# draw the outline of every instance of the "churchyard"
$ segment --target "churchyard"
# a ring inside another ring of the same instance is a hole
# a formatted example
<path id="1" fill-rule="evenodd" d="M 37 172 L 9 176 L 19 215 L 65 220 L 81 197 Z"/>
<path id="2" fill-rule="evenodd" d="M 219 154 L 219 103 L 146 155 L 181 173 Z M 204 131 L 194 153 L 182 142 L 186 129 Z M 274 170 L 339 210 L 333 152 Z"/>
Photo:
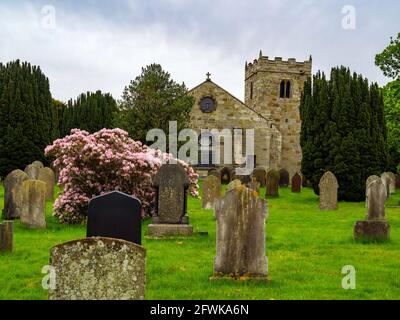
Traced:
<path id="1" fill-rule="evenodd" d="M 212 209 L 202 209 L 202 200 L 188 195 L 187 211 L 193 231 L 192 235 L 159 237 L 148 237 L 149 224 L 157 222 L 147 218 L 142 224 L 141 244 L 146 250 L 146 280 L 145 299 L 400 299 L 400 276 L 398 272 L 398 258 L 400 254 L 400 225 L 399 190 L 386 201 L 386 217 L 391 227 L 390 240 L 382 242 L 355 242 L 353 236 L 354 222 L 364 220 L 367 212 L 364 202 L 354 203 L 340 201 L 336 211 L 321 211 L 319 200 L 311 188 L 303 188 L 299 194 L 290 187 L 279 188 L 279 197 L 267 198 L 268 216 L 266 220 L 265 248 L 268 259 L 268 281 L 250 278 L 245 275 L 234 279 L 226 278 L 210 280 L 214 273 L 214 259 L 216 255 L 217 222 Z M 48 197 L 46 203 L 46 229 L 29 229 L 19 220 L 14 221 L 13 253 L 0 253 L 0 299 L 48 299 L 48 290 L 42 288 L 43 279 L 47 275 L 51 248 L 64 242 L 86 238 L 86 225 L 75 225 L 61 224 L 53 215 L 53 200 Z M 346 273 L 341 274 L 344 266 L 353 266 L 356 272 L 356 288 L 347 290 L 341 285 Z M 0 210 L 4 204 L 4 188 L 0 187 Z M 262 199 L 265 195 L 266 189 L 263 185 L 259 190 Z M 60 192 L 60 187 L 55 187 L 54 199 Z M 240 187 L 233 185 L 233 192 L 240 192 Z M 200 194 L 202 194 L 202 181 L 200 181 Z M 222 193 L 228 187 L 223 184 Z"/>

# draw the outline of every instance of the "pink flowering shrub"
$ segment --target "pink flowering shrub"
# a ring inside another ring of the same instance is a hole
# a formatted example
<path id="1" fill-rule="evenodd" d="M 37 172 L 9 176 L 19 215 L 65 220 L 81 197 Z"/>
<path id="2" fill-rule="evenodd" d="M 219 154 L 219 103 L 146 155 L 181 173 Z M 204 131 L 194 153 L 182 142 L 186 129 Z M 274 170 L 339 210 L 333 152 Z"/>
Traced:
<path id="1" fill-rule="evenodd" d="M 73 129 L 70 135 L 56 141 L 45 149 L 45 155 L 55 158 L 53 165 L 59 172 L 58 184 L 64 187 L 62 193 L 54 204 L 54 214 L 61 223 L 67 223 L 76 224 L 85 221 L 88 209 L 88 201 L 93 197 L 108 192 L 116 190 L 132 195 L 141 200 L 143 208 L 142 217 L 151 216 L 154 211 L 155 199 L 155 191 L 152 186 L 152 179 L 164 162 L 172 158 L 170 154 L 162 153 L 130 138 L 127 132 L 120 129 L 103 129 L 93 134 L 77 129 Z M 190 192 L 193 196 L 198 197 L 198 176 L 193 169 L 185 162 L 177 160 L 184 168 L 188 175 L 190 183 Z"/>

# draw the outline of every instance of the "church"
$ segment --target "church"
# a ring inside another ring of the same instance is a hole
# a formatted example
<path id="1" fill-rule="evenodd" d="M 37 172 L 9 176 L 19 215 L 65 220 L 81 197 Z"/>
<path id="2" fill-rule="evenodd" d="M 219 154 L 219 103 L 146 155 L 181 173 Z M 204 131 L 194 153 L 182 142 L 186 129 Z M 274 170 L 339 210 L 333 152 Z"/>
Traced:
<path id="1" fill-rule="evenodd" d="M 250 63 L 245 62 L 245 77 L 244 82 L 245 98 L 244 102 L 234 96 L 222 87 L 211 80 L 209 72 L 205 81 L 192 89 L 188 92 L 196 99 L 190 114 L 191 127 L 200 135 L 202 129 L 231 130 L 234 137 L 235 131 L 240 132 L 244 135 L 247 129 L 254 129 L 254 167 L 261 167 L 267 170 L 284 168 L 292 175 L 301 170 L 301 157 L 300 136 L 301 124 L 299 108 L 302 90 L 305 82 L 312 75 L 312 57 L 307 61 L 299 62 L 292 58 L 286 61 L 279 57 L 270 59 L 260 51 L 259 57 Z M 224 159 L 224 148 L 228 147 L 223 139 L 212 140 L 202 134 L 200 140 L 209 139 L 211 146 L 219 145 L 220 161 L 215 164 L 215 147 L 205 148 L 204 152 L 209 152 L 210 161 L 206 163 L 202 162 L 195 168 L 199 171 L 228 167 L 232 168 L 243 165 L 231 160 Z M 232 153 L 237 151 L 245 156 L 245 136 L 240 147 L 236 142 L 228 148 L 233 148 Z M 200 141 L 200 155 L 205 145 L 204 141 Z"/>

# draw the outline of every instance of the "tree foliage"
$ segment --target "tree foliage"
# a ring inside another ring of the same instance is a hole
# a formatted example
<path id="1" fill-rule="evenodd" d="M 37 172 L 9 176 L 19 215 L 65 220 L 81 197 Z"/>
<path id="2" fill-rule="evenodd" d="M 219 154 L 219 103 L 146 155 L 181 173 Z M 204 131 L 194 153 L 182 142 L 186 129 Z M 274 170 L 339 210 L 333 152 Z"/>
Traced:
<path id="1" fill-rule="evenodd" d="M 367 80 L 360 75 L 352 74 L 344 67 L 332 68 L 329 81 L 321 71 L 306 82 L 301 99 L 300 113 L 302 122 L 301 137 L 301 145 L 303 154 L 302 165 L 302 171 L 306 178 L 312 182 L 315 192 L 319 194 L 318 185 L 319 181 L 324 172 L 329 170 L 335 174 L 339 183 L 339 199 L 350 201 L 362 201 L 365 197 L 365 182 L 368 176 L 375 174 L 380 174 L 387 169 L 388 153 L 386 143 L 387 135 L 385 122 L 382 96 L 377 84 L 369 85 Z"/>
<path id="2" fill-rule="evenodd" d="M 389 45 L 379 54 L 376 55 L 375 62 L 378 67 L 382 70 L 385 76 L 395 79 L 398 79 L 400 72 L 400 32 L 396 38 L 391 38 Z"/>

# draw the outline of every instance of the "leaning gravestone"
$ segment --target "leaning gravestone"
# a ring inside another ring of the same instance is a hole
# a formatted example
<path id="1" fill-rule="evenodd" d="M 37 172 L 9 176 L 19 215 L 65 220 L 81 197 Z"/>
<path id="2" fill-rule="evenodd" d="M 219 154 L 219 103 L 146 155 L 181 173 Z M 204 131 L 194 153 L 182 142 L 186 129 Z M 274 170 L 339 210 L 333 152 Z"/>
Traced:
<path id="1" fill-rule="evenodd" d="M 260 183 L 261 187 L 265 187 L 266 183 L 266 177 L 267 173 L 265 169 L 261 168 L 256 168 L 253 170 L 252 177 L 255 177 L 258 182 Z"/>
<path id="2" fill-rule="evenodd" d="M 280 177 L 279 172 L 273 169 L 268 172 L 266 179 L 266 198 L 274 198 L 279 197 L 279 181 Z"/>
<path id="3" fill-rule="evenodd" d="M 50 253 L 50 264 L 54 268 L 55 280 L 55 285 L 49 289 L 49 300 L 144 300 L 145 296 L 145 286 L 146 278 L 145 274 L 146 256 L 146 252 L 145 248 L 134 243 L 118 239 L 102 238 L 87 238 L 85 239 L 72 241 L 53 247 Z"/>
<path id="4" fill-rule="evenodd" d="M 149 236 L 189 235 L 191 235 L 193 231 L 193 227 L 189 223 L 189 218 L 187 214 L 187 190 L 189 186 L 189 180 L 183 167 L 178 164 L 164 164 L 159 170 L 155 176 L 153 184 L 156 189 L 156 206 L 157 210 L 156 214 L 152 219 L 153 224 L 148 225 L 148 232 Z"/>
<path id="5" fill-rule="evenodd" d="M 216 200 L 220 197 L 221 189 L 221 184 L 220 179 L 212 175 L 205 177 L 207 178 L 203 181 L 202 190 L 203 191 L 202 198 L 202 208 L 205 209 L 214 209 L 214 205 Z"/>
<path id="6" fill-rule="evenodd" d="M 380 178 L 378 180 L 374 180 L 368 185 L 367 189 L 368 207 L 368 211 L 367 216 L 365 221 L 357 221 L 354 228 L 354 238 L 357 240 L 388 240 L 390 235 L 390 227 L 386 219 L 385 215 L 386 187 Z"/>
<path id="7" fill-rule="evenodd" d="M 370 183 L 371 183 L 376 180 L 380 180 L 380 177 L 376 176 L 377 175 L 373 175 L 369 177 L 368 177 L 366 181 L 366 195 L 365 193 L 366 197 L 366 202 L 365 207 L 368 208 L 368 190 Z"/>
<path id="8" fill-rule="evenodd" d="M 218 200 L 216 207 L 217 228 L 216 245 L 216 255 L 214 263 L 214 278 L 226 276 L 240 277 L 241 276 L 267 278 L 268 274 L 268 265 L 267 258 L 265 254 L 265 220 L 267 216 L 267 204 L 265 200 L 260 199 L 258 195 L 253 191 L 242 185 L 227 192 L 223 198 Z"/>
<path id="9" fill-rule="evenodd" d="M 46 185 L 44 182 L 36 180 L 25 180 L 22 185 L 22 197 L 23 197 L 21 213 L 21 223 L 25 225 L 30 228 L 46 228 L 45 214 L 46 194 Z"/>
<path id="10" fill-rule="evenodd" d="M 320 194 L 320 210 L 337 210 L 338 208 L 337 199 L 338 201 L 338 189 L 339 185 L 335 176 L 332 172 L 329 171 L 324 174 L 320 180 L 319 184 Z"/>
<path id="11" fill-rule="evenodd" d="M 13 221 L 4 221 L 4 222 L 0 224 L 0 253 L 3 252 L 12 252 L 13 250 Z"/>
<path id="12" fill-rule="evenodd" d="M 20 217 L 22 205 L 23 198 L 22 197 L 22 183 L 29 179 L 28 175 L 24 172 L 20 170 L 16 170 L 8 174 L 4 182 L 4 204 L 3 217 L 7 220 L 12 219 L 16 219 Z"/>
<path id="13" fill-rule="evenodd" d="M 291 184 L 292 192 L 295 193 L 300 193 L 301 191 L 302 184 L 302 180 L 300 174 L 296 172 L 292 178 Z"/>
<path id="14" fill-rule="evenodd" d="M 46 183 L 46 199 L 48 200 L 52 200 L 54 196 L 54 187 L 56 182 L 55 179 L 55 175 L 52 169 L 47 167 L 45 168 L 40 168 L 38 177 L 38 181 L 39 180 L 45 183 Z"/>
<path id="15" fill-rule="evenodd" d="M 141 245 L 141 214 L 142 209 L 141 202 L 136 198 L 118 191 L 108 193 L 98 196 L 90 200 L 88 210 L 87 237 L 102 237 L 120 239 L 132 242 Z"/>
<path id="16" fill-rule="evenodd" d="M 285 169 L 281 169 L 279 172 L 280 175 L 279 184 L 280 187 L 288 187 L 289 183 L 289 172 Z"/>
<path id="17" fill-rule="evenodd" d="M 394 173 L 390 172 L 387 173 L 387 174 L 389 178 L 390 182 L 389 187 L 390 194 L 394 194 L 396 191 L 396 177 Z"/>

